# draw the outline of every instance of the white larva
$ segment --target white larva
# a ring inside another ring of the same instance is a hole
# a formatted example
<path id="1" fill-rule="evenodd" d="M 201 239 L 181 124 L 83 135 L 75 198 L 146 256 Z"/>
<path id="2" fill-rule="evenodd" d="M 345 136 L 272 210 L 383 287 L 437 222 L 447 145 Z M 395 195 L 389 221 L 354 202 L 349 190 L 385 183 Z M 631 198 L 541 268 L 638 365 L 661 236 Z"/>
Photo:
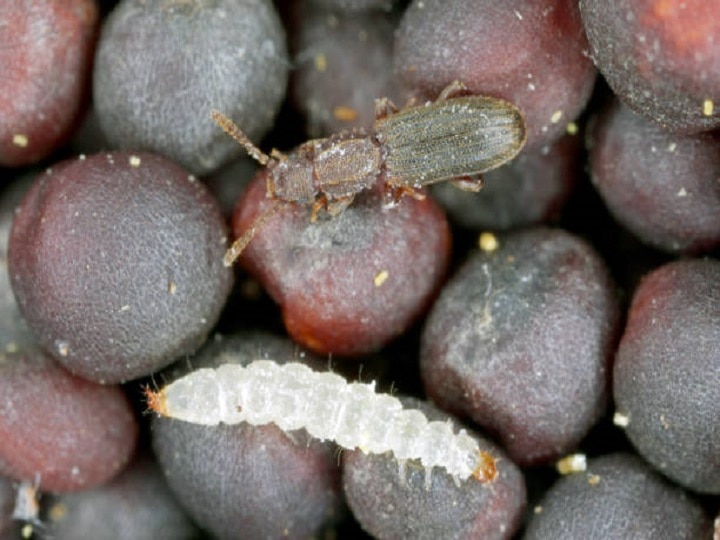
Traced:
<path id="1" fill-rule="evenodd" d="M 271 360 L 256 360 L 248 365 L 224 364 L 215 369 L 203 368 L 182 377 L 157 392 L 147 391 L 149 406 L 161 415 L 203 425 L 232 424 L 247 422 L 252 425 L 274 424 L 284 431 L 304 429 L 316 439 L 333 441 L 342 448 L 376 454 L 392 452 L 403 474 L 406 460 L 419 460 L 429 474 L 433 467 L 441 467 L 458 482 L 472 477 L 481 482 L 493 481 L 497 475 L 495 460 L 489 453 L 480 450 L 475 440 L 463 430 L 455 434 L 450 422 L 429 421 L 420 410 L 404 409 L 400 401 L 391 395 L 375 392 L 375 384 L 349 383 L 339 375 L 326 372 L 317 372 L 300 363 L 279 364 Z"/>

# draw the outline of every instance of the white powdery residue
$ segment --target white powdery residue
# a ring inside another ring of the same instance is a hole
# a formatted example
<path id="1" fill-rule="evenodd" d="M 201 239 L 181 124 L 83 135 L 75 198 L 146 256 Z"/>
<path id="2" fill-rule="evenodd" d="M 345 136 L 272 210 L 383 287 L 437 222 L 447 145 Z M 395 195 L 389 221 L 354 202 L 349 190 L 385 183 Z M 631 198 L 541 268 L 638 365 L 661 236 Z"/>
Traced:
<path id="1" fill-rule="evenodd" d="M 316 439 L 333 441 L 343 448 L 377 454 L 393 452 L 402 472 L 405 460 L 419 460 L 429 473 L 433 467 L 441 467 L 457 481 L 475 476 L 479 481 L 492 480 L 495 474 L 486 479 L 483 468 L 491 457 L 480 450 L 475 440 L 462 429 L 456 434 L 450 422 L 429 421 L 420 410 L 404 409 L 398 398 L 375 391 L 375 384 L 349 383 L 337 374 L 315 371 L 298 362 L 279 364 L 271 360 L 256 360 L 248 365 L 224 364 L 215 369 L 206 368 L 197 370 L 166 386 L 156 397 L 162 403 L 160 407 L 150 405 L 166 416 L 194 423 L 207 425 L 247 423 L 254 425 L 274 424 L 286 432 L 303 428 Z"/>

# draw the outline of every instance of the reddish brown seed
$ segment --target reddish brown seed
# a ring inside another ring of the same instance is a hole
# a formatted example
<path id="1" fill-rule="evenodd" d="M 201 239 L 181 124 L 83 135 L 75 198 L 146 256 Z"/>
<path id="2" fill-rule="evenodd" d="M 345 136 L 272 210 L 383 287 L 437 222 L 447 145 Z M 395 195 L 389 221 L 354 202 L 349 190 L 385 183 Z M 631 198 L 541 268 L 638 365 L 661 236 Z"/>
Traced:
<path id="1" fill-rule="evenodd" d="M 288 203 L 261 229 L 240 260 L 242 265 L 256 277 L 281 307 L 286 328 L 294 340 L 318 352 L 351 355 L 363 354 L 378 349 L 403 332 L 423 311 L 444 274 L 449 255 L 450 241 L 448 225 L 439 207 L 428 198 L 421 201 L 406 196 L 395 208 L 383 208 L 382 188 L 378 187 L 357 197 L 354 204 L 333 219 L 320 218 L 315 224 L 310 222 L 310 207 Z M 262 170 L 239 203 L 233 222 L 235 234 L 242 233 L 252 226 L 258 215 L 276 202 L 266 197 L 266 170 Z"/>
<path id="2" fill-rule="evenodd" d="M 603 76 L 618 96 L 636 112 L 672 131 L 686 133 L 711 130 L 720 127 L 720 8 L 717 3 L 703 0 L 686 0 L 679 2 L 668 0 L 611 0 L 602 2 L 582 0 L 579 5 L 592 57 Z"/>
<path id="3" fill-rule="evenodd" d="M 29 350 L 21 354 L 6 356 L 0 363 L 0 448 L 0 473 L 9 475 L 18 480 L 37 480 L 39 488 L 46 491 L 66 492 L 89 488 L 106 482 L 121 470 L 129 460 L 134 450 L 138 432 L 137 424 L 127 400 L 119 387 L 99 385 L 69 374 L 38 350 Z"/>
<path id="4" fill-rule="evenodd" d="M 0 8 L 0 116 L 0 166 L 19 166 L 35 162 L 45 157 L 70 137 L 80 118 L 88 94 L 89 72 L 99 17 L 96 5 L 92 0 L 31 0 L 20 2 L 4 2 Z"/>
<path id="5" fill-rule="evenodd" d="M 517 105 L 525 117 L 528 130 L 527 146 L 536 148 L 551 142 L 564 133 L 567 123 L 575 119 L 584 108 L 594 85 L 595 69 L 586 54 L 587 44 L 575 0 L 542 0 L 530 2 L 523 0 L 414 0 L 405 12 L 396 35 L 395 48 L 395 66 L 400 76 L 413 91 L 420 91 L 425 98 L 433 99 L 449 82 L 457 79 L 465 83 L 474 94 L 501 97 Z"/>

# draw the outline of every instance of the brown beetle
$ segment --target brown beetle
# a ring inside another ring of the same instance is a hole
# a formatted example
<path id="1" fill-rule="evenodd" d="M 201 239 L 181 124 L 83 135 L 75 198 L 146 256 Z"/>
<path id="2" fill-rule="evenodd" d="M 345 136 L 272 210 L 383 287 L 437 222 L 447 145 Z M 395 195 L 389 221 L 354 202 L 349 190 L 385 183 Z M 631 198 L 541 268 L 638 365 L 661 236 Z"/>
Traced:
<path id="1" fill-rule="evenodd" d="M 390 203 L 396 202 L 405 194 L 423 198 L 416 190 L 432 183 L 449 180 L 462 189 L 476 191 L 482 187 L 482 179 L 476 175 L 500 166 L 517 155 L 525 143 L 525 123 L 520 111 L 511 103 L 494 97 L 467 95 L 467 88 L 457 80 L 445 88 L 435 101 L 398 110 L 386 97 L 376 101 L 376 120 L 371 131 L 359 130 L 305 142 L 287 155 L 274 149 L 269 156 L 255 146 L 232 121 L 217 111 L 212 111 L 212 118 L 242 145 L 253 158 L 268 168 L 267 194 L 278 202 L 259 217 L 252 227 L 237 239 L 226 253 L 225 264 L 229 266 L 239 256 L 256 233 L 285 202 L 313 204 L 312 221 L 316 220 L 319 211 L 323 209 L 334 217 L 349 205 L 356 194 L 373 186 L 378 180 L 383 182 Z"/>

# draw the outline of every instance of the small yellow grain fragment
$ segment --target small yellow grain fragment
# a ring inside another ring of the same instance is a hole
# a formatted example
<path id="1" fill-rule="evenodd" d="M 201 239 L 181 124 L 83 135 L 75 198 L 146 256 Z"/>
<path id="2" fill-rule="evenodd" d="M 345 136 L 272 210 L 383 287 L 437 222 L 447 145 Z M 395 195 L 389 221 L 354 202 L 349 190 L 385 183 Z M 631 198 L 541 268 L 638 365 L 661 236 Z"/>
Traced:
<path id="1" fill-rule="evenodd" d="M 630 422 L 630 419 L 628 415 L 620 412 L 615 412 L 613 416 L 613 425 L 624 428 L 628 426 Z"/>
<path id="2" fill-rule="evenodd" d="M 491 232 L 482 232 L 478 238 L 478 245 L 481 250 L 485 252 L 492 252 L 499 248 L 499 241 L 497 237 Z"/>
<path id="3" fill-rule="evenodd" d="M 386 270 L 381 270 L 381 271 L 377 273 L 373 280 L 375 287 L 379 287 L 383 285 L 387 280 L 389 276 L 389 272 Z"/>
<path id="4" fill-rule="evenodd" d="M 358 115 L 358 111 L 353 108 L 345 106 L 336 106 L 333 111 L 333 115 L 337 120 L 344 121 L 353 121 L 357 119 Z"/>
<path id="5" fill-rule="evenodd" d="M 586 455 L 577 453 L 575 454 L 571 454 L 557 461 L 556 466 L 557 471 L 562 475 L 566 475 L 585 471 L 587 467 Z"/>
<path id="6" fill-rule="evenodd" d="M 175 293 L 177 289 L 177 284 L 173 281 L 169 281 L 168 284 L 168 293 L 172 295 L 175 294 Z"/>
<path id="7" fill-rule="evenodd" d="M 550 119 L 551 123 L 556 124 L 561 120 L 563 116 L 563 112 L 560 110 L 556 110 L 552 115 Z"/>
<path id="8" fill-rule="evenodd" d="M 703 103 L 703 114 L 706 116 L 710 116 L 713 114 L 714 110 L 714 102 L 710 99 L 705 99 Z"/>
<path id="9" fill-rule="evenodd" d="M 578 125 L 574 122 L 569 122 L 566 126 L 566 133 L 569 135 L 575 135 L 578 133 L 579 129 Z"/>
<path id="10" fill-rule="evenodd" d="M 327 68 L 327 58 L 324 54 L 320 53 L 314 57 L 314 66 L 317 71 L 324 72 Z"/>
<path id="11" fill-rule="evenodd" d="M 536 514 L 541 514 L 543 511 L 543 507 L 540 505 L 536 505 L 533 509 L 533 513 Z"/>
<path id="12" fill-rule="evenodd" d="M 25 148 L 29 145 L 29 140 L 27 136 L 23 134 L 14 134 L 12 140 L 13 144 L 19 147 Z"/>
<path id="13" fill-rule="evenodd" d="M 48 513 L 51 520 L 55 522 L 63 519 L 67 514 L 67 508 L 65 504 L 59 503 L 54 503 L 50 508 Z"/>
<path id="14" fill-rule="evenodd" d="M 588 484 L 591 485 L 598 485 L 600 482 L 600 476 L 596 474 L 589 474 L 588 477 Z"/>
<path id="15" fill-rule="evenodd" d="M 66 358 L 69 354 L 70 349 L 69 344 L 67 341 L 61 340 L 56 340 L 55 344 L 57 353 L 61 356 Z"/>
<path id="16" fill-rule="evenodd" d="M 135 167 L 139 167 L 141 163 L 141 161 L 140 157 L 134 155 L 130 155 L 129 162 L 130 166 Z"/>

